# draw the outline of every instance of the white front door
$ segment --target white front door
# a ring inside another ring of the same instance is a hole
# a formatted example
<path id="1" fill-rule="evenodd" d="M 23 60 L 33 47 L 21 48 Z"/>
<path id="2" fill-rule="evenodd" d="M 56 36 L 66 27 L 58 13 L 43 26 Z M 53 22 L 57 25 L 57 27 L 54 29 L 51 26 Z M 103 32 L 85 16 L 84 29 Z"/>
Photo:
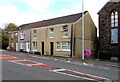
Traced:
<path id="1" fill-rule="evenodd" d="M 26 42 L 26 51 L 29 52 L 30 52 L 30 42 Z"/>
<path id="2" fill-rule="evenodd" d="M 16 43 L 16 51 L 18 51 L 18 43 Z"/>

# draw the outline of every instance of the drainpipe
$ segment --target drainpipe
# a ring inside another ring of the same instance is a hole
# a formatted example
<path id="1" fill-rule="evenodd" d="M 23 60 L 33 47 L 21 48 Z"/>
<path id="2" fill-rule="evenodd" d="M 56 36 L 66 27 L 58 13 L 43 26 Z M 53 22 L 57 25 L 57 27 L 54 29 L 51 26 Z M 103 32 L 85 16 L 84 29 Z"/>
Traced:
<path id="1" fill-rule="evenodd" d="M 75 50 L 74 47 L 75 44 L 74 43 L 75 40 L 73 39 L 75 38 L 74 33 L 75 23 L 73 23 L 72 34 L 72 57 L 76 56 L 74 54 L 75 51 L 73 50 Z"/>

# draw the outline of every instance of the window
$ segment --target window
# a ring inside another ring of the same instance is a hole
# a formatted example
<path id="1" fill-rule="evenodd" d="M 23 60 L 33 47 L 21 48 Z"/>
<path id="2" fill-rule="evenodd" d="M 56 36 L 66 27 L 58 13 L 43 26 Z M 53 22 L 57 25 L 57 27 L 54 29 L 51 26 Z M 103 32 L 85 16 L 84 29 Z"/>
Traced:
<path id="1" fill-rule="evenodd" d="M 34 34 L 33 38 L 36 39 L 36 37 L 37 33 L 36 30 L 34 30 Z"/>
<path id="2" fill-rule="evenodd" d="M 56 50 L 60 50 L 60 42 L 56 42 Z"/>
<path id="3" fill-rule="evenodd" d="M 14 38 L 14 33 L 12 33 L 11 38 Z"/>
<path id="4" fill-rule="evenodd" d="M 118 12 L 114 10 L 111 14 L 111 27 L 118 27 Z"/>
<path id="5" fill-rule="evenodd" d="M 15 33 L 15 36 L 18 36 L 18 33 Z"/>
<path id="6" fill-rule="evenodd" d="M 62 42 L 62 50 L 66 51 L 70 51 L 70 42 Z"/>
<path id="7" fill-rule="evenodd" d="M 54 38 L 54 29 L 50 29 L 50 38 Z"/>
<path id="8" fill-rule="evenodd" d="M 22 31 L 21 35 L 21 39 L 24 39 L 24 33 Z"/>
<path id="9" fill-rule="evenodd" d="M 118 43 L 118 29 L 112 29 L 111 32 L 111 42 L 112 44 L 117 43 Z"/>
<path id="10" fill-rule="evenodd" d="M 36 51 L 37 51 L 37 42 L 33 42 L 33 50 Z"/>
<path id="11" fill-rule="evenodd" d="M 14 43 L 12 41 L 11 46 L 12 47 L 14 47 Z"/>
<path id="12" fill-rule="evenodd" d="M 118 42 L 118 12 L 115 10 L 113 10 L 111 14 L 111 44 L 117 44 Z"/>
<path id="13" fill-rule="evenodd" d="M 21 48 L 19 49 L 23 49 L 24 47 L 23 43 L 21 43 Z"/>
<path id="14" fill-rule="evenodd" d="M 61 29 L 63 33 L 63 38 L 69 37 L 68 36 L 68 27 L 62 27 L 62 29 Z"/>

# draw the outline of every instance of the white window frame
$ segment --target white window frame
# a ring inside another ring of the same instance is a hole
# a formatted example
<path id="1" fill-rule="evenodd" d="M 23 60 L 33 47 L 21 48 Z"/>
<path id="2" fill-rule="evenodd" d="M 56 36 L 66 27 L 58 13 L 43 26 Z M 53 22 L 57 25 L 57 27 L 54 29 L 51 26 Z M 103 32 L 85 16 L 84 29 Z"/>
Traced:
<path id="1" fill-rule="evenodd" d="M 60 47 L 60 42 L 56 42 L 56 50 L 59 51 L 60 51 L 61 47 L 60 49 L 61 45 Z M 58 49 L 58 47 L 59 47 L 59 48 Z"/>
<path id="2" fill-rule="evenodd" d="M 21 32 L 21 39 L 24 39 L 24 34 L 25 33 Z"/>
<path id="3" fill-rule="evenodd" d="M 54 38 L 54 29 L 50 29 L 50 38 Z"/>
<path id="4" fill-rule="evenodd" d="M 12 49 L 14 47 L 14 43 L 12 41 L 11 45 Z"/>
<path id="5" fill-rule="evenodd" d="M 23 43 L 20 44 L 20 49 L 23 49 L 24 47 Z"/>
<path id="6" fill-rule="evenodd" d="M 33 42 L 33 51 L 37 51 L 37 42 Z"/>
<path id="7" fill-rule="evenodd" d="M 18 36 L 18 33 L 15 33 L 15 36 Z"/>
<path id="8" fill-rule="evenodd" d="M 11 38 L 14 38 L 14 33 L 12 33 Z"/>
<path id="9" fill-rule="evenodd" d="M 70 48 L 70 41 L 67 41 L 65 42 L 66 41 L 62 42 L 62 46 L 62 51 L 71 51 Z M 66 49 L 63 48 L 64 47 L 66 47 Z M 64 42 L 65 44 L 63 45 Z"/>
<path id="10" fill-rule="evenodd" d="M 33 38 L 36 39 L 37 39 L 37 31 L 35 30 L 33 30 Z"/>
<path id="11" fill-rule="evenodd" d="M 68 36 L 68 31 L 63 31 L 63 38 L 67 38 Z"/>

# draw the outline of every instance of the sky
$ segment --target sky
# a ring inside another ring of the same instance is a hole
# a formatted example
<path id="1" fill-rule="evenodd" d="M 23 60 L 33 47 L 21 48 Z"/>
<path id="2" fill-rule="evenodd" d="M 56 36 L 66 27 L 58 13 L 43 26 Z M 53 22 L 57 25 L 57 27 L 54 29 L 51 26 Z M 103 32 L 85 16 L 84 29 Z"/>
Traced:
<path id="1" fill-rule="evenodd" d="M 23 24 L 45 20 L 58 17 L 74 14 L 82 12 L 82 0 L 0 0 L 0 27 L 3 28 L 6 24 L 11 23 L 13 23 L 17 25 L 18 26 L 22 25 Z M 84 0 L 84 11 L 88 11 L 90 14 L 96 26 L 97 28 L 98 26 L 98 16 L 97 12 L 105 5 L 108 0 Z"/>

